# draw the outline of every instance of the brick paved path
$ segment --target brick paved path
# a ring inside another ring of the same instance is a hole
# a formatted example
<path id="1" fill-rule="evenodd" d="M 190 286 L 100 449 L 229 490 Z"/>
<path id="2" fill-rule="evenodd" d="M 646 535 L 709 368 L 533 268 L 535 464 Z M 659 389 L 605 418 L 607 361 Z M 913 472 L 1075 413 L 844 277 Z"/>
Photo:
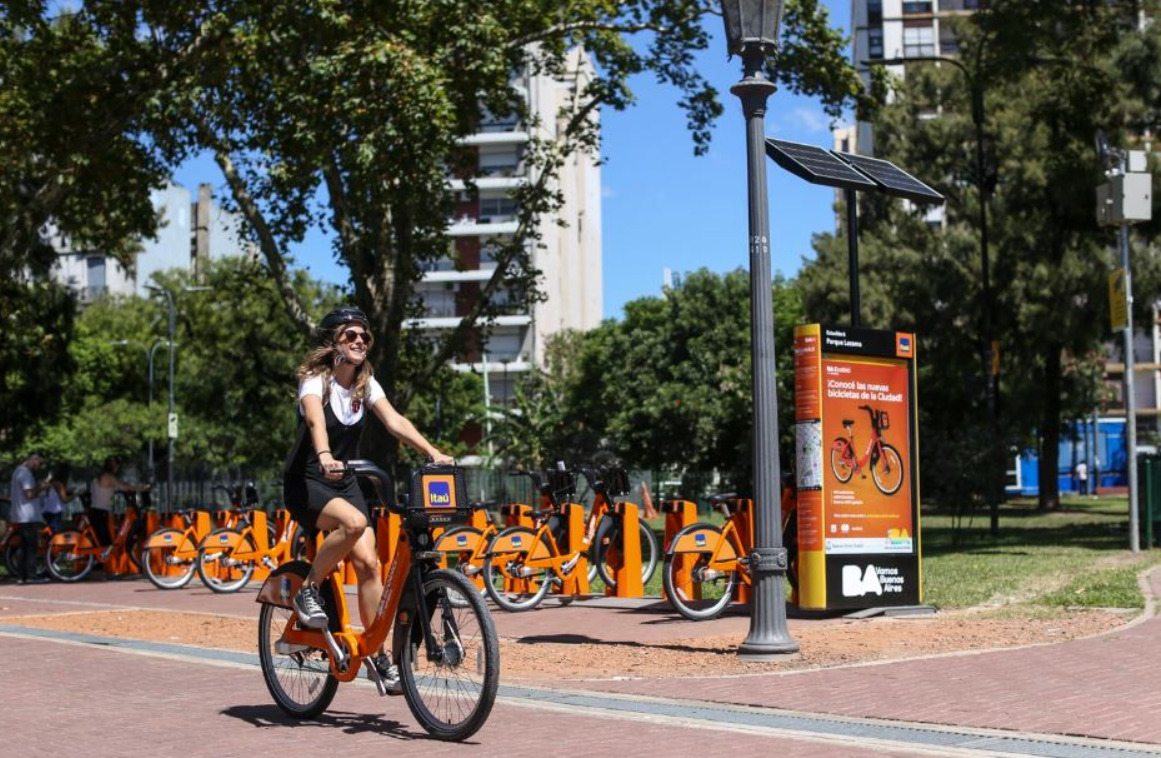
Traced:
<path id="1" fill-rule="evenodd" d="M 1161 616 L 1109 635 L 1048 646 L 833 669 L 731 678 L 605 682 L 563 682 L 559 686 L 796 710 L 848 716 L 890 719 L 1161 743 Z M 1154 596 L 1161 595 L 1161 571 L 1151 575 Z"/>
<path id="2" fill-rule="evenodd" d="M 467 745 L 445 744 L 426 739 L 401 698 L 379 698 L 371 687 L 343 685 L 326 716 L 315 722 L 288 722 L 273 704 L 256 667 L 242 669 L 186 662 L 86 646 L 0 636 L 0 660 L 4 660 L 0 685 L 0 754 L 28 758 L 152 756 L 214 757 L 379 755 L 431 757 L 469 755 L 543 758 L 568 752 L 594 756 L 676 756 L 692 754 L 697 744 L 711 745 L 704 752 L 795 756 L 799 758 L 846 758 L 863 755 L 908 757 L 917 753 L 893 751 L 880 752 L 779 737 L 696 729 L 653 723 L 646 719 L 595 718 L 498 703 L 485 727 Z"/>

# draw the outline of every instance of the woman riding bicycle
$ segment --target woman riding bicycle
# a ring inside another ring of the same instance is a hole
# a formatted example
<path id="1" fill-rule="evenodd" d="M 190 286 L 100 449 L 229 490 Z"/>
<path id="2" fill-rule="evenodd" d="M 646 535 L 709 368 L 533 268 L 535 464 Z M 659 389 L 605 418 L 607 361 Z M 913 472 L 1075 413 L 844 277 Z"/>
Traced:
<path id="1" fill-rule="evenodd" d="M 342 472 L 346 461 L 358 457 L 359 444 L 366 421 L 366 408 L 370 408 L 391 434 L 442 465 L 454 462 L 434 447 L 389 403 L 379 383 L 373 377 L 367 354 L 373 342 L 366 315 L 358 308 L 344 306 L 325 315 L 318 330 L 319 345 L 310 352 L 297 371 L 300 422 L 296 442 L 289 456 L 284 473 L 284 499 L 294 519 L 306 528 L 329 531 L 319 548 L 307 578 L 292 604 L 303 626 L 323 630 L 329 622 L 317 587 L 342 560 L 349 560 L 357 576 L 360 617 L 366 626 L 376 617 L 378 600 L 382 592 L 374 530 L 370 526 L 369 510 L 355 477 Z M 383 678 L 398 679 L 386 653 L 381 650 L 374 663 Z"/>

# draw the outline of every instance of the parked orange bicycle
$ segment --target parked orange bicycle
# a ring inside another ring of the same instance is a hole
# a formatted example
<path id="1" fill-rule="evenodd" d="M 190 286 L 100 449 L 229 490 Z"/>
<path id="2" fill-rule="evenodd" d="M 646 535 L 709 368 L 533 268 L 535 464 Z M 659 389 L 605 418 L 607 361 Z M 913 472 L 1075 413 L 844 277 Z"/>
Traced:
<path id="1" fill-rule="evenodd" d="M 177 513 L 184 525 L 181 529 L 174 527 L 165 527 L 156 531 L 147 538 L 142 553 L 142 569 L 149 581 L 157 588 L 167 590 L 183 588 L 190 582 L 195 572 L 199 546 L 210 531 L 211 515 L 208 511 L 185 510 Z"/>
<path id="2" fill-rule="evenodd" d="M 287 518 L 278 532 L 264 511 L 256 510 L 243 516 L 237 528 L 223 528 L 214 530 L 199 544 L 195 561 L 197 573 L 206 587 L 217 593 L 235 593 L 248 583 L 256 568 L 260 565 L 272 570 L 281 564 L 304 555 L 307 541 L 305 533 L 294 520 Z"/>
<path id="3" fill-rule="evenodd" d="M 140 552 L 146 537 L 144 533 L 145 521 L 135 493 L 122 493 L 126 498 L 127 505 L 116 526 L 112 543 L 108 545 L 101 545 L 97 534 L 89 520 L 92 517 L 105 517 L 105 512 L 95 511 L 78 516 L 74 529 L 60 532 L 53 536 L 49 542 L 46 558 L 47 568 L 52 577 L 63 582 L 74 582 L 83 579 L 90 573 L 97 562 L 107 563 L 123 556 L 134 566 L 139 568 L 141 564 Z"/>
<path id="4" fill-rule="evenodd" d="M 327 628 L 315 631 L 301 626 L 291 602 L 310 572 L 310 563 L 292 560 L 273 571 L 259 592 L 259 657 L 265 682 L 278 707 L 293 718 L 312 718 L 323 712 L 333 699 L 339 683 L 355 680 L 363 667 L 383 696 L 389 692 L 371 660 L 392 632 L 392 658 L 399 669 L 403 695 L 414 717 L 433 738 L 460 742 L 475 733 L 487 720 L 497 694 L 500 662 L 498 639 L 486 603 L 462 574 L 435 567 L 444 554 L 432 549 L 432 529 L 466 520 L 469 510 L 459 469 L 431 466 L 413 472 L 411 493 L 403 507 L 382 494 L 390 492 L 388 475 L 369 461 L 349 461 L 344 472 L 370 478 L 380 489 L 380 498 L 390 510 L 402 516 L 402 527 L 375 618 L 362 632 L 352 627 L 341 577 L 337 569 L 318 588 L 330 622 Z M 466 602 L 452 602 L 456 594 Z"/>

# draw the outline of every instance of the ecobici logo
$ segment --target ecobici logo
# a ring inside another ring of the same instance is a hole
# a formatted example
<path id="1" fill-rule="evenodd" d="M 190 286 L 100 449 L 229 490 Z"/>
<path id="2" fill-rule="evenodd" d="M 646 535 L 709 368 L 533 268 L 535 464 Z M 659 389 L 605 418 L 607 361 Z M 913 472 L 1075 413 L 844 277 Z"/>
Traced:
<path id="1" fill-rule="evenodd" d="M 898 568 L 878 568 L 871 563 L 864 568 L 857 565 L 843 565 L 841 574 L 842 582 L 842 596 L 847 597 L 860 597 L 870 594 L 881 596 L 885 593 L 901 593 L 903 589 L 903 577 Z"/>
<path id="2" fill-rule="evenodd" d="M 450 506 L 451 502 L 450 485 L 444 481 L 433 481 L 428 484 L 428 501 L 430 506 Z"/>

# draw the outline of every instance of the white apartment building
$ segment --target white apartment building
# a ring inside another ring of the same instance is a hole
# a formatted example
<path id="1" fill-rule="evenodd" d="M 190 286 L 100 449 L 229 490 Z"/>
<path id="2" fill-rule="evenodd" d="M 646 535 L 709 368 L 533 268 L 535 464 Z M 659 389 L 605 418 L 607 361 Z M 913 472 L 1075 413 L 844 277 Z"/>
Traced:
<path id="1" fill-rule="evenodd" d="M 478 132 L 462 140 L 464 145 L 475 149 L 478 157 L 475 179 L 479 197 L 474 199 L 460 179 L 451 180 L 459 202 L 449 230 L 453 242 L 451 255 L 430 267 L 418 288 L 426 307 L 425 316 L 413 323 L 418 328 L 434 330 L 453 329 L 470 307 L 476 294 L 492 275 L 496 266 L 489 253 L 489 243 L 517 232 L 517 207 L 509 192 L 531 180 L 523 154 L 531 137 L 556 140 L 563 125 L 559 114 L 593 72 L 587 55 L 577 50 L 566 69 L 571 73 L 561 78 L 518 74 L 515 85 L 527 102 L 535 126 L 519 123 L 514 116 L 486 118 Z M 533 252 L 533 265 L 543 273 L 540 286 L 547 298 L 524 311 L 498 317 L 489 340 L 463 362 L 453 364 L 453 369 L 486 374 L 492 402 L 505 403 L 514 396 L 514 386 L 521 374 L 544 364 L 546 340 L 554 333 L 567 329 L 587 330 L 599 325 L 603 313 L 602 278 L 600 167 L 597 157 L 578 151 L 561 170 L 557 183 L 565 202 L 557 215 L 540 219 L 540 242 Z"/>
<path id="2" fill-rule="evenodd" d="M 852 0 L 851 12 L 852 36 L 852 62 L 869 83 L 869 68 L 864 61 L 890 59 L 957 55 L 959 50 L 955 29 L 956 20 L 972 13 L 979 7 L 981 0 Z M 873 137 L 870 124 L 859 121 L 854 127 L 842 127 L 853 130 L 853 135 L 848 135 L 849 151 L 873 155 Z M 890 73 L 899 76 L 904 74 L 904 65 L 887 67 Z M 840 133 L 841 129 L 836 131 L 836 150 Z"/>
<path id="3" fill-rule="evenodd" d="M 255 254 L 253 245 L 242 236 L 240 218 L 213 202 L 210 184 L 200 184 L 196 200 L 189 189 L 171 183 L 151 193 L 152 203 L 162 216 L 155 239 L 142 240 L 142 248 L 129 268 L 99 251 L 76 250 L 69 240 L 56 233 L 49 233 L 49 239 L 59 255 L 52 274 L 58 281 L 79 293 L 82 304 L 106 295 L 128 295 L 149 296 L 146 288 L 155 272 L 176 268 L 196 269 L 199 262 L 217 258 Z"/>

